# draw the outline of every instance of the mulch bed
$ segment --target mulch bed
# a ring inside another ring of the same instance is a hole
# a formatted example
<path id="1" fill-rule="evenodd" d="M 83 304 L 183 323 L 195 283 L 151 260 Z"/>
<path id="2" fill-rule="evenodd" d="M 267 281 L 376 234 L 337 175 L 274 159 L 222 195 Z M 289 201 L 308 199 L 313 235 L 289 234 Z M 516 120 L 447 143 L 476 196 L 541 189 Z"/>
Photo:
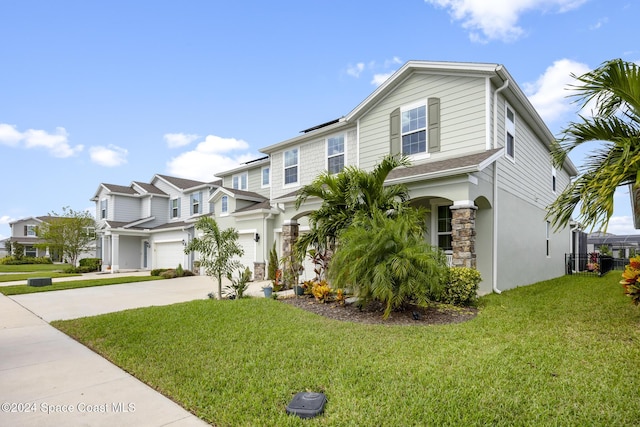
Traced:
<path id="1" fill-rule="evenodd" d="M 360 309 L 356 304 L 341 305 L 335 302 L 322 303 L 309 296 L 282 298 L 280 301 L 331 319 L 343 321 L 372 324 L 397 325 L 429 325 L 459 323 L 472 319 L 477 315 L 477 309 L 472 307 L 468 308 L 453 307 L 447 305 L 433 304 L 428 307 L 409 306 L 403 311 L 392 312 L 387 319 L 383 319 L 384 305 L 372 303 Z"/>

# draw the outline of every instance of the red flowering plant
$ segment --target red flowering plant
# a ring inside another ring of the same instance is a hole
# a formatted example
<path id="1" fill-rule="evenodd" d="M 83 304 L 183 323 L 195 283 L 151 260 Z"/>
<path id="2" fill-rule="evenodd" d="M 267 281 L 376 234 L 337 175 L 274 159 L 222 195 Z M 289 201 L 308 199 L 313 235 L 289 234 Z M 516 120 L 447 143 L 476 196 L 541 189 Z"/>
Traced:
<path id="1" fill-rule="evenodd" d="M 622 284 L 626 295 L 630 297 L 635 305 L 640 305 L 640 284 L 638 281 L 640 277 L 640 256 L 637 256 L 630 259 L 630 263 L 626 266 L 622 275 L 623 279 L 620 283 Z"/>

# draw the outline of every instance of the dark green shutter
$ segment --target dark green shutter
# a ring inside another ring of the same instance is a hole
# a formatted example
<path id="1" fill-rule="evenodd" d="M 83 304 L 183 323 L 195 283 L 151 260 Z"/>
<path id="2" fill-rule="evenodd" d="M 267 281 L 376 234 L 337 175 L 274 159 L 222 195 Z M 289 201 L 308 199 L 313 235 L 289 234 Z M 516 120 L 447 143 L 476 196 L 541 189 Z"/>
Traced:
<path id="1" fill-rule="evenodd" d="M 400 120 L 400 109 L 396 108 L 390 115 L 390 154 L 394 155 L 401 153 L 401 143 Z"/>
<path id="2" fill-rule="evenodd" d="M 428 152 L 436 152 L 440 151 L 440 98 L 428 98 Z"/>

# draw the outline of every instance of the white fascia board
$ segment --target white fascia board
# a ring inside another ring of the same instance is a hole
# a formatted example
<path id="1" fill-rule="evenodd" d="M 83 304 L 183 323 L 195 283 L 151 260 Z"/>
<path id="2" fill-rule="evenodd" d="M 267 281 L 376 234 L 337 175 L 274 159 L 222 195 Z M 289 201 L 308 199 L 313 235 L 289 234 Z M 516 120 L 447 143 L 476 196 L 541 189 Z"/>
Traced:
<path id="1" fill-rule="evenodd" d="M 288 146 L 295 144 L 300 144 L 302 141 L 314 139 L 324 134 L 337 132 L 337 131 L 348 124 L 344 118 L 340 118 L 338 122 L 309 132 L 287 140 L 262 148 L 258 150 L 265 154 L 270 155 L 270 154 L 281 150 Z"/>
<path id="2" fill-rule="evenodd" d="M 452 177 L 458 175 L 468 174 L 480 171 L 477 165 L 468 166 L 454 169 L 448 169 L 448 170 L 415 175 L 388 180 L 385 181 L 385 185 L 399 184 L 441 178 Z"/>

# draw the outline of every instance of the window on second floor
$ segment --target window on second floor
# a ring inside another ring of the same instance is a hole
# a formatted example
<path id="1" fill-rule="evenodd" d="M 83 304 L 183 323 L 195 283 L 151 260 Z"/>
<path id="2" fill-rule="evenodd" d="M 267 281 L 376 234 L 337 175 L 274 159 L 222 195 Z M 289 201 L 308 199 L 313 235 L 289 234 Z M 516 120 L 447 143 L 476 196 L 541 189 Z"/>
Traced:
<path id="1" fill-rule="evenodd" d="M 344 168 L 345 158 L 344 135 L 340 135 L 328 138 L 327 138 L 326 142 L 327 152 L 327 168 L 328 172 L 332 174 L 340 172 Z"/>
<path id="2" fill-rule="evenodd" d="M 197 192 L 199 193 L 193 193 L 191 196 L 191 213 L 192 215 L 196 215 L 202 213 L 202 192 Z"/>
<path id="3" fill-rule="evenodd" d="M 556 169 L 554 168 L 552 168 L 552 190 L 555 194 L 556 193 L 557 185 Z"/>
<path id="4" fill-rule="evenodd" d="M 222 196 L 221 201 L 221 214 L 224 215 L 228 214 L 228 196 Z"/>
<path id="5" fill-rule="evenodd" d="M 26 225 L 24 229 L 24 235 L 28 237 L 36 237 L 36 226 L 34 225 Z"/>
<path id="6" fill-rule="evenodd" d="M 247 172 L 241 174 L 235 175 L 232 178 L 232 187 L 235 189 L 243 190 L 247 190 L 248 186 L 248 176 Z"/>
<path id="7" fill-rule="evenodd" d="M 100 201 L 100 219 L 106 219 L 107 217 L 107 211 L 108 203 L 107 199 L 104 199 Z"/>
<path id="8" fill-rule="evenodd" d="M 401 123 L 402 155 L 412 155 L 422 153 L 426 153 L 427 149 L 427 123 L 426 106 L 425 104 L 409 109 L 401 111 Z"/>
<path id="9" fill-rule="evenodd" d="M 170 202 L 170 218 L 176 218 L 180 217 L 180 200 L 181 199 L 177 198 L 176 199 L 172 199 Z"/>
<path id="10" fill-rule="evenodd" d="M 261 188 L 265 188 L 270 186 L 270 167 L 266 166 L 268 167 L 263 167 L 261 170 Z"/>
<path id="11" fill-rule="evenodd" d="M 284 152 L 284 185 L 294 184 L 298 184 L 298 172 L 299 156 L 299 152 L 298 147 Z"/>
<path id="12" fill-rule="evenodd" d="M 513 111 L 508 105 L 506 108 L 506 125 L 505 123 L 506 131 L 506 137 L 505 144 L 507 157 L 513 160 L 515 159 L 515 115 Z"/>
<path id="13" fill-rule="evenodd" d="M 438 247 L 443 250 L 448 251 L 452 250 L 452 228 L 451 224 L 452 216 L 451 210 L 449 206 L 438 206 L 437 229 Z"/>

